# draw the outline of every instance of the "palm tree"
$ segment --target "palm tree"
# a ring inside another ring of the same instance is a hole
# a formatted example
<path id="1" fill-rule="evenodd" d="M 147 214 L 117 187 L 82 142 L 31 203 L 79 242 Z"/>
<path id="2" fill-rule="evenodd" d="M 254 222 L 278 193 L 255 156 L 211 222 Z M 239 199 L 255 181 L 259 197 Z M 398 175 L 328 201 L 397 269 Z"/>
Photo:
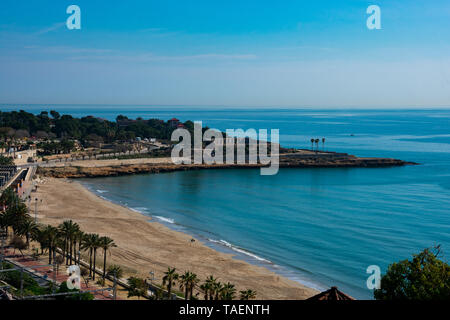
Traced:
<path id="1" fill-rule="evenodd" d="M 96 268 L 96 259 L 97 249 L 101 247 L 101 245 L 100 238 L 98 234 L 95 234 L 94 233 L 92 241 L 93 240 L 92 244 L 93 248 L 93 256 L 94 254 L 93 263 L 93 280 L 95 280 Z"/>
<path id="2" fill-rule="evenodd" d="M 316 147 L 316 153 L 318 151 L 319 143 L 320 140 L 319 139 L 315 139 Z"/>
<path id="3" fill-rule="evenodd" d="M 240 291 L 240 300 L 251 300 L 256 298 L 256 291 L 249 289 L 248 290 Z"/>
<path id="4" fill-rule="evenodd" d="M 311 138 L 310 142 L 311 140 L 311 150 L 314 150 L 314 140 L 315 142 L 314 138 Z"/>
<path id="5" fill-rule="evenodd" d="M 36 224 L 30 219 L 26 219 L 26 220 L 22 222 L 22 223 L 19 227 L 18 232 L 19 230 L 18 234 L 26 237 L 26 245 L 28 249 L 30 242 L 30 238 L 37 232 L 38 228 Z"/>
<path id="6" fill-rule="evenodd" d="M 52 254 L 56 253 L 56 248 L 59 235 L 59 231 L 57 228 L 50 225 L 47 225 L 44 230 L 45 237 L 47 241 L 48 245 L 49 253 L 49 264 L 53 263 L 52 262 Z"/>
<path id="7" fill-rule="evenodd" d="M 40 245 L 41 250 L 41 254 L 43 254 L 45 249 L 49 248 L 48 241 L 46 234 L 46 230 L 43 228 L 38 228 L 36 232 L 32 235 L 33 240 L 37 241 Z"/>
<path id="8" fill-rule="evenodd" d="M 103 264 L 103 274 L 102 278 L 104 282 L 105 279 L 106 273 L 106 261 L 107 251 L 114 247 L 117 247 L 115 243 L 114 244 L 114 240 L 108 237 L 104 236 L 99 239 L 100 245 L 100 246 L 103 250 L 103 255 L 104 259 Z"/>
<path id="9" fill-rule="evenodd" d="M 211 274 L 205 281 L 205 283 L 206 287 L 209 292 L 209 299 L 212 300 L 213 300 L 214 296 L 214 289 L 216 285 L 216 280 Z M 208 300 L 207 297 L 207 293 L 205 292 L 206 299 L 204 300 Z"/>
<path id="10" fill-rule="evenodd" d="M 171 299 L 171 294 L 172 286 L 175 285 L 175 281 L 179 278 L 179 276 L 176 272 L 176 268 L 172 268 L 172 269 L 169 267 L 167 272 L 164 273 L 164 277 L 162 278 L 163 282 L 163 286 L 166 286 L 167 288 L 169 299 Z"/>
<path id="11" fill-rule="evenodd" d="M 76 259 L 76 247 L 75 245 L 77 234 L 80 230 L 80 228 L 78 224 L 77 223 L 73 223 L 72 225 L 71 223 L 71 228 L 69 230 L 69 238 L 68 238 L 70 246 L 69 249 L 70 264 L 72 264 L 74 259 L 75 261 Z"/>
<path id="12" fill-rule="evenodd" d="M 326 139 L 324 138 L 322 138 L 323 151 L 325 151 L 324 147 Z"/>
<path id="13" fill-rule="evenodd" d="M 220 292 L 221 299 L 224 300 L 233 300 L 235 296 L 236 290 L 234 285 L 228 282 L 222 288 Z"/>
<path id="14" fill-rule="evenodd" d="M 118 265 L 110 265 L 107 270 L 107 275 L 110 276 L 116 277 L 116 279 L 120 279 L 123 275 L 123 271 L 121 267 Z"/>
<path id="15" fill-rule="evenodd" d="M 181 290 L 185 289 L 184 290 L 185 292 L 185 300 L 188 300 L 189 288 L 189 287 L 191 272 L 187 271 L 184 274 L 179 277 L 180 289 Z"/>
<path id="16" fill-rule="evenodd" d="M 63 254 L 62 252 L 63 258 L 67 256 L 66 263 L 67 266 L 68 262 L 68 253 L 67 255 L 68 249 L 68 242 L 70 230 L 72 222 L 72 220 L 67 220 L 69 221 L 65 221 L 61 224 L 59 226 L 60 231 L 61 235 L 64 239 Z"/>
<path id="17" fill-rule="evenodd" d="M 128 287 L 129 285 L 128 292 L 128 297 L 138 296 L 138 300 L 146 295 L 148 290 L 148 285 L 145 280 L 140 278 L 134 277 L 130 277 L 127 281 Z"/>
<path id="18" fill-rule="evenodd" d="M 213 288 L 212 290 L 214 294 L 214 300 L 219 300 L 220 295 L 223 288 L 222 284 L 221 283 L 216 281 L 213 286 Z"/>
<path id="19" fill-rule="evenodd" d="M 21 200 L 17 198 L 17 202 L 14 204 L 9 206 L 4 214 L 6 214 L 6 219 L 8 224 L 13 230 L 13 234 L 18 233 L 20 225 L 30 217 L 27 215 L 28 209 L 24 203 L 19 201 Z"/>
<path id="20" fill-rule="evenodd" d="M 96 243 L 98 235 L 92 234 L 85 234 L 82 241 L 82 246 L 80 247 L 84 250 L 89 251 L 89 277 L 92 277 L 92 272 L 93 258 L 94 248 L 96 245 Z"/>
<path id="21" fill-rule="evenodd" d="M 208 300 L 208 296 L 210 288 L 209 284 L 205 282 L 204 283 L 200 285 L 200 289 L 204 294 L 204 300 Z"/>
<path id="22" fill-rule="evenodd" d="M 191 301 L 193 298 L 193 291 L 195 287 L 198 283 L 200 281 L 197 276 L 196 274 L 192 273 L 190 274 L 189 283 L 189 291 Z"/>
<path id="23" fill-rule="evenodd" d="M 0 220 L 1 227 L 5 230 L 5 234 L 7 238 L 8 236 L 8 228 L 14 225 L 15 216 L 13 212 L 11 211 L 5 211 L 1 216 L 1 222 Z"/>
<path id="24" fill-rule="evenodd" d="M 78 224 L 73 222 L 72 220 L 67 220 L 62 223 L 59 227 L 61 231 L 61 233 L 64 238 L 63 252 L 63 256 L 66 255 L 66 264 L 72 264 L 73 258 L 73 254 L 75 250 L 75 249 L 74 245 L 73 245 L 76 234 L 80 229 Z"/>
<path id="25" fill-rule="evenodd" d="M 189 271 L 186 271 L 180 278 L 179 283 L 180 281 L 180 288 L 181 290 L 185 289 L 185 300 L 192 299 L 193 295 L 193 291 L 195 286 L 199 281 L 196 274 L 193 273 Z"/>
<path id="26" fill-rule="evenodd" d="M 80 264 L 80 260 L 81 258 L 80 253 L 82 249 L 82 243 L 85 236 L 85 233 L 83 231 L 79 230 L 78 231 L 75 236 L 74 245 L 75 248 L 76 242 L 78 242 L 78 251 L 77 249 L 78 255 L 78 265 Z"/>

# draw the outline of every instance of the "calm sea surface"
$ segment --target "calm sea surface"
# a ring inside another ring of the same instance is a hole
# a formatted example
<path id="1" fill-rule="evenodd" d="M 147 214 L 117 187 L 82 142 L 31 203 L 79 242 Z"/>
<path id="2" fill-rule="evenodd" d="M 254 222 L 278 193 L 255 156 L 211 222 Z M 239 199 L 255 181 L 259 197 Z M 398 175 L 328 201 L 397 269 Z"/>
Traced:
<path id="1" fill-rule="evenodd" d="M 366 288 L 366 270 L 369 265 L 379 265 L 384 272 L 389 263 L 407 258 L 425 248 L 438 244 L 442 245 L 445 260 L 449 261 L 450 249 L 450 110 L 330 110 L 212 109 L 183 107 L 95 106 L 21 106 L 22 109 L 34 112 L 43 108 L 79 116 L 90 114 L 112 120 L 119 114 L 135 117 L 168 119 L 175 116 L 181 120 L 201 120 L 207 126 L 223 130 L 230 128 L 275 128 L 280 130 L 280 143 L 285 146 L 308 148 L 310 138 L 326 138 L 325 149 L 346 152 L 362 156 L 392 157 L 417 162 L 422 165 L 391 168 L 361 168 L 281 169 L 276 176 L 259 176 L 259 170 L 216 170 L 91 179 L 81 181 L 89 188 L 101 196 L 139 211 L 171 227 L 194 235 L 210 246 L 226 252 L 234 252 L 238 258 L 262 265 L 291 278 L 319 289 L 334 285 L 357 298 L 372 298 L 372 292 Z M 0 109 L 4 111 L 19 108 L 11 105 L 2 105 Z"/>

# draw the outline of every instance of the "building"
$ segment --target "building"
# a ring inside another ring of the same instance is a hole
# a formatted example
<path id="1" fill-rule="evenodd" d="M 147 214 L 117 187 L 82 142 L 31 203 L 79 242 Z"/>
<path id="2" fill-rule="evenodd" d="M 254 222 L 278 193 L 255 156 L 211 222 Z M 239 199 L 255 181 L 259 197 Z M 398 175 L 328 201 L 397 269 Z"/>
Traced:
<path id="1" fill-rule="evenodd" d="M 173 128 L 176 128 L 180 123 L 180 122 L 177 118 L 173 118 L 169 120 L 168 121 L 169 125 Z"/>

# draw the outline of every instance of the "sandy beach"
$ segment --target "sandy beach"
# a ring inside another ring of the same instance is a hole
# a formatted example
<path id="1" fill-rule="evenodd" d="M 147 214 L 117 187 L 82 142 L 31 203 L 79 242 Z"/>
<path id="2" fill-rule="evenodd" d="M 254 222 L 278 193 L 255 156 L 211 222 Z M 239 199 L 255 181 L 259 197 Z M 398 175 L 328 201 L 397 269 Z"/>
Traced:
<path id="1" fill-rule="evenodd" d="M 209 275 L 214 275 L 220 282 L 230 282 L 236 285 L 237 290 L 251 289 L 256 290 L 258 299 L 305 299 L 317 293 L 317 291 L 278 275 L 262 267 L 255 266 L 240 260 L 234 259 L 232 255 L 219 252 L 212 249 L 197 241 L 191 243 L 192 236 L 180 232 L 174 231 L 159 223 L 150 221 L 149 217 L 102 199 L 89 191 L 76 181 L 63 179 L 45 178 L 38 186 L 38 190 L 31 195 L 43 200 L 38 206 L 38 222 L 48 224 L 57 225 L 66 220 L 71 219 L 79 224 L 84 232 L 110 236 L 114 240 L 118 247 L 113 249 L 108 257 L 108 263 L 120 264 L 125 269 L 125 276 L 136 275 L 148 278 L 150 270 L 155 272 L 156 283 L 160 283 L 164 272 L 169 267 L 176 267 L 180 274 L 187 270 L 195 272 L 202 281 Z"/>

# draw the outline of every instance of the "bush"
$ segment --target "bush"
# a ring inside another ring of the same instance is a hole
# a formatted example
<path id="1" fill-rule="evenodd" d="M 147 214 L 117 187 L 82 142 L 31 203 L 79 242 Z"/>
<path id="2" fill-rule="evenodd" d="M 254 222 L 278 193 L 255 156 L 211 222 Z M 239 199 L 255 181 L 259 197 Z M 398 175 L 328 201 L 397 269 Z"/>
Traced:
<path id="1" fill-rule="evenodd" d="M 9 165 L 14 165 L 14 161 L 13 158 L 9 157 L 6 157 L 2 155 L 0 155 L 0 165 L 11 166 Z"/>
<path id="2" fill-rule="evenodd" d="M 59 296 L 55 299 L 60 300 L 93 300 L 94 298 L 93 294 L 92 294 L 88 292 L 83 292 L 85 293 L 74 294 L 62 296 Z M 65 280 L 64 282 L 62 282 L 57 292 L 58 293 L 79 292 L 79 290 L 75 289 L 69 289 Z"/>
<path id="3" fill-rule="evenodd" d="M 439 246 L 433 251 L 427 248 L 418 254 L 414 255 L 412 260 L 404 260 L 390 265 L 386 273 L 381 280 L 380 289 L 375 290 L 374 297 L 379 300 L 450 300 L 450 266 L 438 258 L 439 254 Z"/>
<path id="4" fill-rule="evenodd" d="M 41 295 L 49 293 L 49 288 L 45 287 L 40 287 L 39 285 L 28 273 L 24 272 L 23 275 L 23 295 Z M 0 279 L 7 283 L 16 289 L 20 291 L 21 281 L 21 271 L 16 270 L 0 273 Z M 8 263 L 3 263 L 3 269 L 10 269 L 14 267 L 13 265 Z"/>

